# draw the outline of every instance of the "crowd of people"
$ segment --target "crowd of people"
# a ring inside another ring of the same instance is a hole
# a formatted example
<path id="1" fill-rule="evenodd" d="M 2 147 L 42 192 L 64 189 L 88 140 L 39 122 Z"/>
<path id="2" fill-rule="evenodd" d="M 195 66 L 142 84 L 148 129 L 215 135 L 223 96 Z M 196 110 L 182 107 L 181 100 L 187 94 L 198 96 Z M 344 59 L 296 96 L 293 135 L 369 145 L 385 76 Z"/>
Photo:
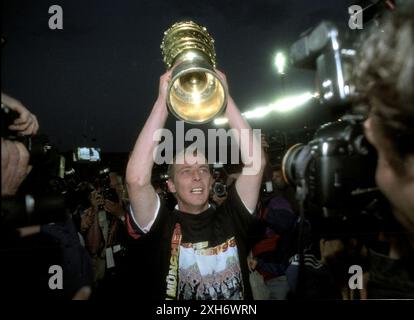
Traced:
<path id="1" fill-rule="evenodd" d="M 159 143 L 152 139 L 156 131 L 164 127 L 168 117 L 167 92 L 171 71 L 167 71 L 160 79 L 158 96 L 149 116 L 137 139 L 124 172 L 111 172 L 110 168 L 104 168 L 76 182 L 75 205 L 58 207 L 64 214 L 46 221 L 29 216 L 36 208 L 17 210 L 28 188 L 21 189 L 33 170 L 28 149 L 22 140 L 12 140 L 2 136 L 2 200 L 13 200 L 11 210 L 2 205 L 1 235 L 2 279 L 11 296 L 35 295 L 51 298 L 78 299 L 102 299 L 121 296 L 127 287 L 138 288 L 137 296 L 147 299 L 249 300 L 254 299 L 341 299 L 414 298 L 414 88 L 414 5 L 396 9 L 382 24 L 383 32 L 372 32 L 359 49 L 354 71 L 354 80 L 358 94 L 356 103 L 366 109 L 365 136 L 377 152 L 376 183 L 388 202 L 392 225 L 382 226 L 368 234 L 353 232 L 327 236 L 317 221 L 307 217 L 301 220 L 296 190 L 285 182 L 280 164 L 268 162 L 266 138 L 260 142 L 232 99 L 224 73 L 217 71 L 228 92 L 226 115 L 230 128 L 240 133 L 243 129 L 249 133 L 248 143 L 239 144 L 242 163 L 237 170 L 220 181 L 226 185 L 224 195 L 212 192 L 216 179 L 206 156 L 200 152 L 177 150 L 165 180 L 155 178 L 153 154 Z M 1 103 L 19 114 L 8 128 L 19 136 L 34 136 L 39 128 L 38 119 L 20 101 L 2 93 Z M 351 266 L 361 266 L 363 283 L 356 288 L 349 285 Z M 252 175 L 249 155 L 260 155 L 258 169 Z M 51 272 L 50 266 L 61 266 L 62 279 Z M 9 215 L 20 215 L 21 219 L 9 219 Z"/>

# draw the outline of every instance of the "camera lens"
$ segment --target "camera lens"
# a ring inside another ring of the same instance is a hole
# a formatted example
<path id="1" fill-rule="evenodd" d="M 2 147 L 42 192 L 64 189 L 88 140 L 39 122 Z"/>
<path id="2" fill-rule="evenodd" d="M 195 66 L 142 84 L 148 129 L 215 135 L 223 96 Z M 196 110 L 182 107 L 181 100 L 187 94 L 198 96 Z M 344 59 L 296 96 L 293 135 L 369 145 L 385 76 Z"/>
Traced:
<path id="1" fill-rule="evenodd" d="M 298 156 L 305 146 L 305 145 L 300 143 L 294 145 L 290 147 L 284 156 L 282 162 L 282 173 L 283 177 L 286 182 L 287 183 L 291 185 L 296 185 L 297 177 L 297 160 Z"/>
<path id="2" fill-rule="evenodd" d="M 223 183 L 219 182 L 216 182 L 213 187 L 213 192 L 219 197 L 224 197 L 226 194 L 226 187 Z"/>

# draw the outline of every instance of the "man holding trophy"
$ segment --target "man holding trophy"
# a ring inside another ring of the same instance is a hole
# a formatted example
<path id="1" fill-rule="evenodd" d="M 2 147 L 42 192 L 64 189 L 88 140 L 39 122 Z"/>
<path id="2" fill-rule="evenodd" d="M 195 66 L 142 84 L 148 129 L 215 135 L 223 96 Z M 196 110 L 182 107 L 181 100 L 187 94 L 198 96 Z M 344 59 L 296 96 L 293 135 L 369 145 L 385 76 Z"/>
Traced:
<path id="1" fill-rule="evenodd" d="M 246 258 L 248 253 L 248 231 L 258 199 L 265 161 L 262 152 L 260 140 L 243 117 L 229 94 L 225 75 L 215 68 L 215 53 L 212 39 L 205 28 L 190 21 L 175 24 L 165 32 L 161 47 L 168 70 L 160 79 L 158 97 L 133 149 L 127 168 L 126 176 L 131 207 L 130 214 L 127 218 L 128 228 L 133 237 L 148 237 L 153 244 L 151 257 L 158 279 L 151 279 L 148 296 L 164 299 L 252 299 Z M 216 209 L 208 203 L 213 180 L 206 157 L 201 152 L 186 150 L 176 150 L 176 154 L 169 166 L 168 188 L 176 197 L 177 205 L 173 211 L 168 210 L 151 185 L 151 173 L 158 142 L 155 133 L 165 125 L 169 112 L 183 121 L 194 124 L 207 123 L 224 111 L 232 131 L 236 134 L 244 167 L 241 174 L 228 193 L 228 199 Z"/>

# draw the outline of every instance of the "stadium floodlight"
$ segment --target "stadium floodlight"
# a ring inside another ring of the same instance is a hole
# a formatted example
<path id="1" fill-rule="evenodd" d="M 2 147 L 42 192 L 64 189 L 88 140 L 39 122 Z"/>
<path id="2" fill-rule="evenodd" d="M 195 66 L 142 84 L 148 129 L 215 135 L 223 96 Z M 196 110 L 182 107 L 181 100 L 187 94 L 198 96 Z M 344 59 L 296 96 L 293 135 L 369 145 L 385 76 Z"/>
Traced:
<path id="1" fill-rule="evenodd" d="M 274 62 L 275 66 L 277 70 L 278 74 L 283 75 L 285 74 L 286 64 L 286 57 L 282 52 L 278 52 L 275 57 Z"/>

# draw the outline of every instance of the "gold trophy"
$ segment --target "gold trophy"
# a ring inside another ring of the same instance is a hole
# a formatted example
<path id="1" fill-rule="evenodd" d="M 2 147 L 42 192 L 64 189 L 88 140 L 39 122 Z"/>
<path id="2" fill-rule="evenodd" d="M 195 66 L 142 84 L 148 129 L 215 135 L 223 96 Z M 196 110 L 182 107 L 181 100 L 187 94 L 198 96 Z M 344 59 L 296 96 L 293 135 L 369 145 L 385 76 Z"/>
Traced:
<path id="1" fill-rule="evenodd" d="M 208 33 L 206 28 L 191 21 L 177 22 L 164 32 L 164 37 L 161 46 L 164 61 L 168 69 L 173 68 L 167 95 L 167 104 L 170 112 L 183 121 L 194 124 L 202 124 L 210 121 L 224 111 L 227 103 L 227 93 L 222 81 L 215 72 L 216 58 L 214 47 L 214 40 Z"/>

